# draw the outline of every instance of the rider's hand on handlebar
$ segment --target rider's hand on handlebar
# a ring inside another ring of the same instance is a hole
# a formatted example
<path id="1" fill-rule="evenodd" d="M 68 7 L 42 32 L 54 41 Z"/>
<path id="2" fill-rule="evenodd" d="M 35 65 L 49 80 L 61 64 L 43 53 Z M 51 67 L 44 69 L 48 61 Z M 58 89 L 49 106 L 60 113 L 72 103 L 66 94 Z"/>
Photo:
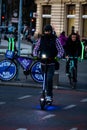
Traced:
<path id="1" fill-rule="evenodd" d="M 35 61 L 36 60 L 39 58 L 36 56 L 33 57 Z"/>
<path id="2" fill-rule="evenodd" d="M 57 58 L 56 56 L 55 59 L 58 63 L 59 59 L 58 56 Z"/>

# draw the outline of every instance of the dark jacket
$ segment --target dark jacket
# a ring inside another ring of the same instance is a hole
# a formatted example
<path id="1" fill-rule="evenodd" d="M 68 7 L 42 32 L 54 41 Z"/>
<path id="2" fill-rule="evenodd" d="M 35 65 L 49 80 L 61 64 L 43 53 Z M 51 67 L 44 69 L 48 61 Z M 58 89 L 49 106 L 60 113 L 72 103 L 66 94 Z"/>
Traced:
<path id="1" fill-rule="evenodd" d="M 58 51 L 56 47 L 56 36 L 55 35 L 51 35 L 50 37 L 45 35 L 41 37 L 41 39 L 40 43 L 41 43 L 39 48 L 40 54 L 41 56 L 44 52 L 47 56 L 47 57 L 52 58 L 53 56 L 53 58 L 57 56 Z"/>
<path id="2" fill-rule="evenodd" d="M 58 58 L 61 58 L 63 56 L 64 53 L 64 50 L 60 42 L 59 41 L 58 37 L 55 37 L 54 35 L 51 35 L 49 38 L 44 39 L 44 36 L 42 36 L 42 38 L 38 39 L 37 43 L 35 45 L 34 49 L 33 49 L 33 56 L 38 56 L 38 54 L 40 50 L 44 51 L 43 50 L 50 51 L 50 48 L 51 48 L 51 51 L 53 51 L 55 48 L 54 46 L 56 46 L 56 49 L 57 49 L 57 54 L 56 55 Z M 56 51 L 52 53 L 51 57 L 54 57 L 55 54 L 54 54 Z M 45 44 L 47 43 L 47 47 L 45 48 Z M 43 49 L 41 49 L 43 45 Z M 44 39 L 43 41 L 40 40 Z M 49 44 L 52 43 L 52 45 Z M 53 39 L 52 37 L 54 37 Z M 46 40 L 46 43 L 45 43 Z M 47 50 L 46 49 L 47 48 Z M 42 43 L 42 44 L 41 43 Z M 54 45 L 53 44 L 54 44 Z M 54 49 L 53 48 L 54 48 Z M 53 49 L 53 50 L 52 50 Z"/>
<path id="3" fill-rule="evenodd" d="M 65 49 L 66 57 L 67 55 L 70 56 L 74 56 L 78 57 L 81 56 L 81 52 L 82 48 L 80 40 L 72 41 L 69 37 L 66 43 Z"/>

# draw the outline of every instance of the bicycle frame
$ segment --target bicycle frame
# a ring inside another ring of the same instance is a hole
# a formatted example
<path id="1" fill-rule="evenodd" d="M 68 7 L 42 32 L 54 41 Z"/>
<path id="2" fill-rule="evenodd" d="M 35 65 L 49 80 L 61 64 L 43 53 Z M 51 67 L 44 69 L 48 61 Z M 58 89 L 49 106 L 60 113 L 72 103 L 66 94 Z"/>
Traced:
<path id="1" fill-rule="evenodd" d="M 15 60 L 21 65 L 23 69 L 27 71 L 28 70 L 29 70 L 31 65 L 34 61 L 32 58 L 20 56 L 16 56 Z"/>
<path id="2" fill-rule="evenodd" d="M 71 75 L 72 78 L 73 74 L 72 70 L 73 70 L 75 66 L 74 65 L 74 59 L 72 58 L 70 58 L 69 68 L 69 72 Z"/>
<path id="3" fill-rule="evenodd" d="M 75 59 L 77 59 L 77 57 L 69 57 L 69 77 L 70 83 L 72 86 L 72 88 L 75 88 L 76 83 L 77 82 L 73 80 L 77 79 L 77 73 L 75 65 Z"/>

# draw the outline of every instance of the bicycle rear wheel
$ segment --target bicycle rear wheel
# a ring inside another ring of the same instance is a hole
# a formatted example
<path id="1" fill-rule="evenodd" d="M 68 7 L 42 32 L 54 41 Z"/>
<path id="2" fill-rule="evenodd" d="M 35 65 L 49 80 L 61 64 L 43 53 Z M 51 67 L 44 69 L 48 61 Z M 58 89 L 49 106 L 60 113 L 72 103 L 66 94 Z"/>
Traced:
<path id="1" fill-rule="evenodd" d="M 73 68 L 73 89 L 77 88 L 76 87 L 77 81 L 77 72 L 76 68 Z"/>
<path id="2" fill-rule="evenodd" d="M 76 81 L 77 77 L 76 70 L 75 68 L 72 68 L 70 74 L 69 72 L 69 76 L 67 77 L 69 77 L 69 81 L 72 88 L 73 89 L 77 88 L 76 87 Z"/>
<path id="3" fill-rule="evenodd" d="M 15 76 L 17 72 L 17 67 L 15 63 L 11 61 L 6 59 L 7 60 L 4 60 L 0 61 L 0 80 L 5 81 L 7 81 L 12 80 Z"/>

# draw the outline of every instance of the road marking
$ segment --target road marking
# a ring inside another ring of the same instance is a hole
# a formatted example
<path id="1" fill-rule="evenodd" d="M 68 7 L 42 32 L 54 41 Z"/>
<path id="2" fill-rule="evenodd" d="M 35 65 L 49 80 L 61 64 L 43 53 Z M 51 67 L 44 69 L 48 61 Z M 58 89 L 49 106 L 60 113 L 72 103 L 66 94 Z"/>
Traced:
<path id="1" fill-rule="evenodd" d="M 43 120 L 48 119 L 52 117 L 53 117 L 57 116 L 54 114 L 50 114 L 45 116 L 41 119 Z"/>
<path id="2" fill-rule="evenodd" d="M 18 98 L 20 100 L 31 97 L 31 95 L 27 95 L 23 96 Z"/>
<path id="3" fill-rule="evenodd" d="M 78 130 L 78 128 L 72 128 L 69 130 Z"/>
<path id="4" fill-rule="evenodd" d="M 73 105 L 69 105 L 63 108 L 63 109 L 67 110 L 65 109 L 70 109 L 76 107 L 76 105 L 72 104 Z"/>
<path id="5" fill-rule="evenodd" d="M 0 105 L 2 105 L 6 103 L 7 102 L 0 102 Z"/>
<path id="6" fill-rule="evenodd" d="M 79 102 L 87 102 L 87 98 L 83 99 Z"/>
<path id="7" fill-rule="evenodd" d="M 25 128 L 17 128 L 19 129 L 15 129 L 18 130 L 28 130 Z"/>

